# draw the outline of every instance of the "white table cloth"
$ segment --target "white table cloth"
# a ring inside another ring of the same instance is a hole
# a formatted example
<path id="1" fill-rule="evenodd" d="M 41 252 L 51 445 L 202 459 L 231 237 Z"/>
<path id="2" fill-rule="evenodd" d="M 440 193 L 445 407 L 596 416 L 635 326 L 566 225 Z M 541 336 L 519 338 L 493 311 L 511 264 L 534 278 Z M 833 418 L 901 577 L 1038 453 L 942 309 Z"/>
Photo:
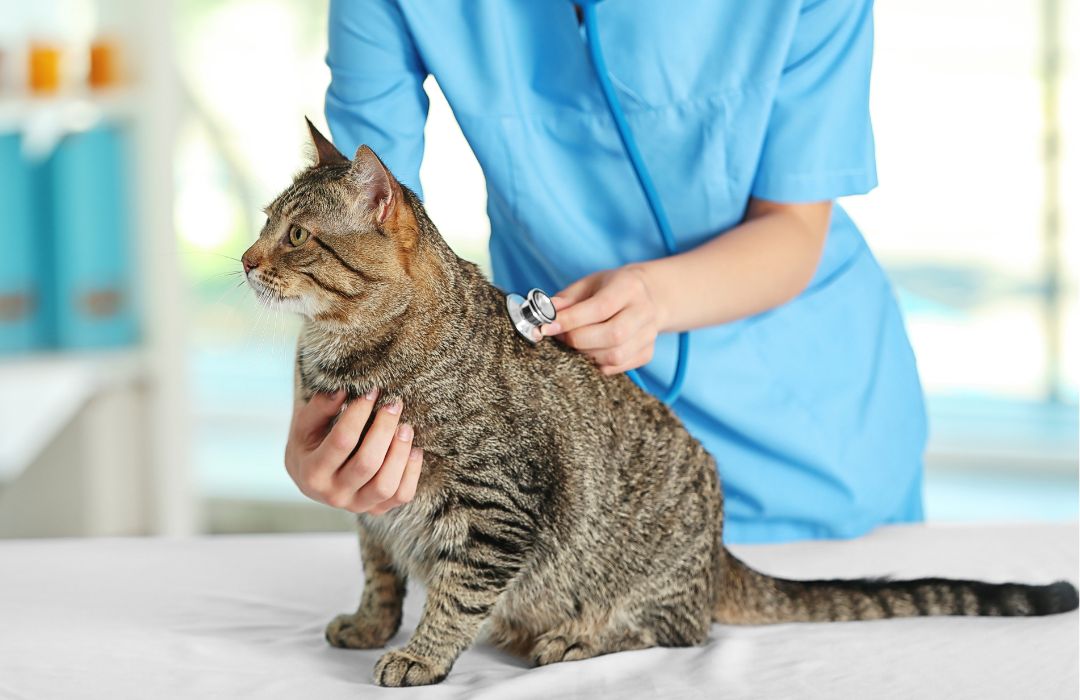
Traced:
<path id="1" fill-rule="evenodd" d="M 726 698 L 1003 698 L 1076 699 L 1078 691 L 1078 614 L 1010 619 L 930 618 L 871 622 L 737 627 L 714 625 L 708 644 L 699 648 L 642 650 L 530 670 L 525 663 L 483 644 L 462 655 L 448 679 L 436 687 L 401 690 L 373 686 L 370 672 L 380 652 L 331 649 L 323 640 L 323 626 L 337 613 L 354 609 L 362 586 L 355 537 L 344 534 L 161 539 L 0 541 L 0 698 L 306 698 Z M 1031 582 L 1078 579 L 1078 527 L 1071 524 L 888 527 L 855 541 L 736 547 L 734 551 L 752 565 L 779 575 L 804 578 L 874 575 L 964 577 Z M 416 624 L 423 596 L 411 589 L 403 626 L 392 644 L 402 645 Z"/>

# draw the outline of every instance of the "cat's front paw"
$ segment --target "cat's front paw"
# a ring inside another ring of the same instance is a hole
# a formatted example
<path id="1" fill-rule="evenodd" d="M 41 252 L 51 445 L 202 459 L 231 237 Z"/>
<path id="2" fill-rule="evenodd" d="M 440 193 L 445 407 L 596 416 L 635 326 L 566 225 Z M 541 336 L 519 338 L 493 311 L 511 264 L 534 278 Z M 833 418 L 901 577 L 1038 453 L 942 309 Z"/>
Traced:
<path id="1" fill-rule="evenodd" d="M 397 624 L 390 620 L 380 620 L 357 613 L 339 615 L 328 624 L 325 631 L 325 637 L 328 643 L 335 647 L 354 649 L 372 649 L 384 647 L 397 630 Z"/>
<path id="2" fill-rule="evenodd" d="M 374 679 L 378 685 L 386 687 L 405 687 L 435 684 L 443 680 L 450 669 L 438 666 L 429 660 L 410 653 L 402 649 L 385 653 L 374 666 Z"/>

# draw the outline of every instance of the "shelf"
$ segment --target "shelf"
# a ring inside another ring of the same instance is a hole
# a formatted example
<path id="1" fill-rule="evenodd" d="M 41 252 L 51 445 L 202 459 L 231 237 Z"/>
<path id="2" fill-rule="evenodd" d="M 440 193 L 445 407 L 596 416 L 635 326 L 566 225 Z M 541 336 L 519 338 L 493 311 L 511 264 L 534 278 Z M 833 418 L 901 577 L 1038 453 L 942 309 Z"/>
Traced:
<path id="1" fill-rule="evenodd" d="M 47 156 L 64 135 L 86 131 L 104 122 L 112 122 L 133 119 L 139 112 L 135 95 L 131 90 L 122 89 L 97 93 L 84 92 L 45 97 L 22 95 L 0 95 L 0 133 L 21 133 L 25 139 L 24 152 L 28 158 L 41 158 Z"/>
<path id="2" fill-rule="evenodd" d="M 13 479 L 26 469 L 90 398 L 104 389 L 133 383 L 143 377 L 145 367 L 141 353 L 133 348 L 125 350 L 41 353 L 26 355 L 0 356 L 0 417 L 0 481 Z"/>

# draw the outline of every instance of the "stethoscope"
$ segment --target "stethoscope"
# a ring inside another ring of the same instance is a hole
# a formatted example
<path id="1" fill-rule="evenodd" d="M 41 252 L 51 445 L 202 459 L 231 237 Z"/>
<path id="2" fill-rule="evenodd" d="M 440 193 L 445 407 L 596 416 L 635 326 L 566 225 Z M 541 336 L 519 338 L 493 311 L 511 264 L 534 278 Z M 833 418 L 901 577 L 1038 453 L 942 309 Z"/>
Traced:
<path id="1" fill-rule="evenodd" d="M 601 50 L 596 21 L 596 5 L 603 0 L 575 0 L 571 3 L 581 8 L 585 40 L 597 79 L 625 150 L 660 233 L 667 255 L 674 255 L 677 251 L 674 236 L 666 213 L 652 179 L 648 172 L 614 89 Z M 516 330 L 531 343 L 535 344 L 540 338 L 539 326 L 555 321 L 556 311 L 548 295 L 538 289 L 532 289 L 525 298 L 513 293 L 507 296 L 507 311 Z M 684 331 L 678 334 L 678 349 L 674 376 L 668 389 L 661 397 L 666 404 L 672 404 L 678 397 L 684 384 L 689 350 L 689 333 Z M 637 371 L 627 371 L 627 375 L 642 389 L 649 390 Z"/>

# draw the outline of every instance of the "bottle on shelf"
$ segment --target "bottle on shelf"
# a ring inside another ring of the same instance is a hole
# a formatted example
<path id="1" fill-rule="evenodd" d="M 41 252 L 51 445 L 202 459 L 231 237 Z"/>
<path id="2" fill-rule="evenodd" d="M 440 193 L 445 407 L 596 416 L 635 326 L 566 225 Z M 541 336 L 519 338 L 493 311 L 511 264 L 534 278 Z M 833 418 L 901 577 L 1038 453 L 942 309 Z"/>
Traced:
<path id="1" fill-rule="evenodd" d="M 137 335 L 137 312 L 133 297 L 132 202 L 131 113 L 98 96 L 123 83 L 121 60 L 122 34 L 111 22 L 95 19 L 95 5 L 87 0 L 46 0 L 22 6 L 26 22 L 22 37 L 15 37 L 25 57 L 21 91 L 27 98 L 11 120 L 0 120 L 0 209 L 19 232 L 17 244 L 0 261 L 0 352 L 46 347 L 64 349 L 111 347 L 134 343 Z"/>
<path id="2" fill-rule="evenodd" d="M 11 236 L 0 259 L 0 353 L 27 351 L 41 346 L 46 343 L 47 323 L 44 305 L 45 256 L 46 250 L 39 234 L 41 230 L 39 215 L 41 208 L 33 168 L 23 157 L 21 150 L 21 140 L 17 132 L 0 133 L 0 177 L 4 184 L 0 188 L 0 211 L 4 212 L 6 224 L 15 235 Z"/>

